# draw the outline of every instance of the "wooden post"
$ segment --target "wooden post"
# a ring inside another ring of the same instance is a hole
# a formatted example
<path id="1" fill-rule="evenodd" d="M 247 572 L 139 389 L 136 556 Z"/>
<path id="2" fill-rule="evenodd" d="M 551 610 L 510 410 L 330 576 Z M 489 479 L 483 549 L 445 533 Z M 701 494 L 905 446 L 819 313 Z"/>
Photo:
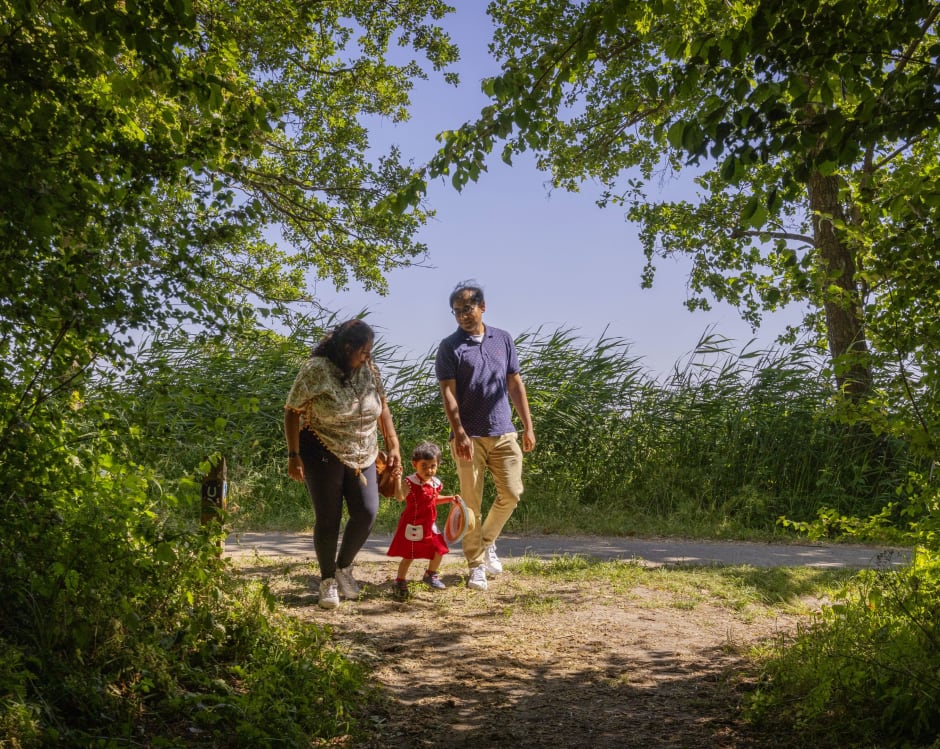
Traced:
<path id="1" fill-rule="evenodd" d="M 213 465 L 211 469 L 202 481 L 201 508 L 201 523 L 205 525 L 213 521 L 220 522 L 222 513 L 227 509 L 227 465 L 225 457 L 221 456 Z"/>

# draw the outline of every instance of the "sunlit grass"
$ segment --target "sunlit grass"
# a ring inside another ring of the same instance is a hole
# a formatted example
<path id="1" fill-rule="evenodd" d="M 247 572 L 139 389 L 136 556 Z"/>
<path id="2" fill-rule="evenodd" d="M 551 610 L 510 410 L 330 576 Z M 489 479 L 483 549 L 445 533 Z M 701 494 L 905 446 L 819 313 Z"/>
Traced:
<path id="1" fill-rule="evenodd" d="M 774 607 L 796 613 L 807 613 L 815 602 L 832 596 L 856 573 L 852 570 L 797 567 L 758 568 L 747 565 L 723 566 L 686 566 L 650 567 L 631 562 L 615 561 L 600 561 L 577 555 L 562 555 L 546 560 L 530 557 L 510 562 L 515 573 L 567 583 L 589 580 L 596 584 L 602 580 L 614 593 L 622 593 L 639 586 L 669 594 L 670 605 L 694 609 L 696 604 L 708 601 L 742 614 L 752 607 Z"/>

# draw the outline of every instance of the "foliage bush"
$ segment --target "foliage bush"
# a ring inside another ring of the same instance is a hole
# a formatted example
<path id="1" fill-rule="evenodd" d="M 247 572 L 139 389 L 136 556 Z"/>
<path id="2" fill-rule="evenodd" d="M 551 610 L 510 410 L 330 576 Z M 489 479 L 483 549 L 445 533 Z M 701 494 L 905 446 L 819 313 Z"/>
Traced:
<path id="1" fill-rule="evenodd" d="M 115 746 L 144 738 L 153 745 L 257 746 L 287 740 L 297 746 L 315 737 L 330 738 L 354 731 L 352 708 L 362 701 L 363 674 L 331 646 L 327 634 L 316 627 L 287 620 L 275 614 L 273 597 L 261 586 L 244 586 L 231 577 L 219 553 L 220 526 L 199 527 L 195 484 L 189 483 L 189 496 L 166 491 L 166 480 L 126 456 L 135 439 L 117 428 L 117 418 L 94 402 L 69 399 L 63 404 L 50 400 L 37 424 L 56 425 L 60 449 L 43 452 L 29 449 L 45 436 L 25 427 L 11 438 L 31 459 L 12 462 L 0 477 L 0 510 L 4 518 L 4 532 L 0 537 L 0 587 L 4 592 L 5 615 L 0 620 L 0 746 Z M 70 419 L 57 412 L 64 405 Z"/>
<path id="2" fill-rule="evenodd" d="M 896 523 L 915 544 L 913 563 L 906 568 L 863 571 L 856 575 L 833 604 L 824 607 L 816 620 L 791 639 L 783 639 L 762 657 L 762 684 L 749 701 L 750 718 L 760 724 L 793 726 L 800 737 L 819 746 L 937 747 L 940 742 L 940 610 L 936 607 L 940 592 L 940 550 L 936 541 L 940 518 L 940 492 L 929 476 L 912 473 L 907 485 L 901 488 L 895 509 Z M 850 536 L 872 524 L 890 523 L 884 516 L 868 519 L 822 516 Z M 815 532 L 818 523 L 809 524 Z"/>
<path id="3" fill-rule="evenodd" d="M 921 549 L 909 568 L 899 571 L 863 571 L 856 576 L 835 603 L 823 608 L 817 620 L 794 637 L 781 639 L 765 661 L 762 685 L 750 699 L 749 716 L 757 723 L 786 725 L 818 746 L 926 746 L 940 737 L 940 615 L 936 605 L 940 587 L 940 553 Z"/>
<path id="4" fill-rule="evenodd" d="M 799 346 L 786 350 L 732 352 L 729 341 L 713 335 L 704 336 L 694 351 L 663 382 L 650 377 L 624 341 L 605 339 L 587 345 L 558 330 L 553 334 L 524 337 L 519 343 L 539 438 L 538 450 L 527 458 L 527 494 L 522 511 L 539 527 L 551 527 L 553 515 L 582 531 L 616 533 L 653 532 L 738 536 L 787 533 L 779 519 L 810 520 L 825 506 L 860 518 L 880 511 L 894 499 L 912 464 L 902 442 L 845 424 L 832 407 L 833 389 L 821 375 L 813 349 Z"/>

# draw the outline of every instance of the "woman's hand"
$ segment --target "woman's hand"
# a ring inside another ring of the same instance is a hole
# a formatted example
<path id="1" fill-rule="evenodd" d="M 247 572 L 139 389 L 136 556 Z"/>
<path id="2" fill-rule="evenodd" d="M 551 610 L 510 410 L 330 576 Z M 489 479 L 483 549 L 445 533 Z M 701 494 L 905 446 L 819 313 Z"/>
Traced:
<path id="1" fill-rule="evenodd" d="M 288 474 L 290 478 L 299 481 L 305 481 L 303 463 L 299 456 L 288 457 Z"/>
<path id="2" fill-rule="evenodd" d="M 384 397 L 382 397 L 382 409 L 378 421 L 378 428 L 382 436 L 388 458 L 387 463 L 395 476 L 400 476 L 403 472 L 403 465 L 400 446 L 398 443 L 398 437 L 394 427 L 393 419 L 387 403 Z"/>
<path id="3" fill-rule="evenodd" d="M 403 465 L 399 447 L 397 447 L 388 451 L 388 464 L 395 476 L 400 476 L 403 472 Z"/>

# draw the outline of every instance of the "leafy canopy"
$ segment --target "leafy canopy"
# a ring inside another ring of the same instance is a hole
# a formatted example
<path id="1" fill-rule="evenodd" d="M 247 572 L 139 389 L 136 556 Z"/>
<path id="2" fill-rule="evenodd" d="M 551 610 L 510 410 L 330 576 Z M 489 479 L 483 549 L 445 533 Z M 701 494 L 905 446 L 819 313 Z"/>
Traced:
<path id="1" fill-rule="evenodd" d="M 370 288 L 384 289 L 383 272 L 425 253 L 413 235 L 430 213 L 390 214 L 380 207 L 383 197 L 399 189 L 411 173 L 396 151 L 372 155 L 365 121 L 369 118 L 405 119 L 413 80 L 456 60 L 456 50 L 436 23 L 450 8 L 438 0 L 403 0 L 378 6 L 369 2 L 295 3 L 291 1 L 193 4 L 187 0 L 146 0 L 134 3 L 73 0 L 42 2 L 1 0 L 0 89 L 5 105 L 0 115 L 0 197 L 5 207 L 0 227 L 0 254 L 5 272 L 0 280 L 0 401 L 8 418 L 0 426 L 0 444 L 19 413 L 68 388 L 100 361 L 112 366 L 132 354 L 141 333 L 184 325 L 191 329 L 237 327 L 264 313 L 287 314 L 289 303 L 311 298 L 306 289 L 311 276 L 343 286 L 354 277 Z M 426 57 L 425 67 L 410 54 L 389 50 L 398 44 Z"/>

